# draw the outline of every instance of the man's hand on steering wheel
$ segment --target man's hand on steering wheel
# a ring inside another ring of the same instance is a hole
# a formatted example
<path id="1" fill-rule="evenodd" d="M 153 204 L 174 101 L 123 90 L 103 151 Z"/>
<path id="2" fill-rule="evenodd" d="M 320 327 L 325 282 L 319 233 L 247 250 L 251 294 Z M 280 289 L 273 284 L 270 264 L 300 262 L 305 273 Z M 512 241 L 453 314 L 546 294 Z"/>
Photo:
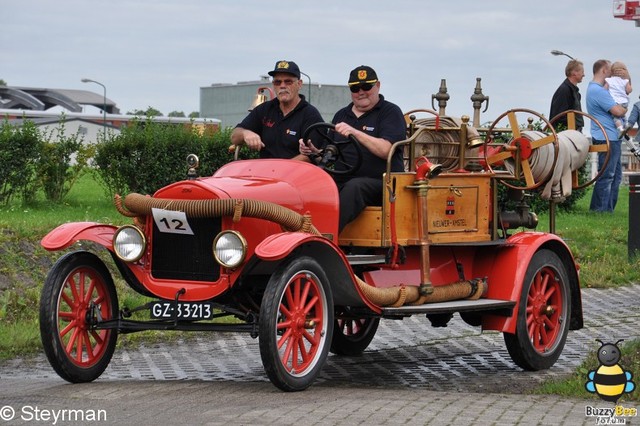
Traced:
<path id="1" fill-rule="evenodd" d="M 315 147 L 310 139 L 305 140 L 301 138 L 299 141 L 299 150 L 300 154 L 309 156 L 314 157 L 321 156 L 322 150 Z"/>
<path id="2" fill-rule="evenodd" d="M 313 158 L 313 151 L 319 151 L 314 155 L 322 155 L 319 166 L 332 175 L 344 175 L 351 174 L 358 170 L 362 163 L 362 151 L 359 142 L 351 133 L 346 140 L 336 141 L 330 135 L 331 132 L 336 133 L 336 126 L 330 123 L 317 123 L 308 127 L 304 132 L 302 138 L 300 154 L 310 155 L 306 153 L 310 151 Z M 327 144 L 323 151 L 318 150 L 313 144 L 307 142 L 312 132 L 316 132 Z M 343 154 L 343 150 L 349 145 L 353 145 L 357 156 L 355 164 L 347 163 Z M 335 165 L 342 165 L 341 169 L 336 170 Z"/>
<path id="3" fill-rule="evenodd" d="M 353 136 L 354 138 L 357 131 L 355 128 L 348 124 L 343 122 L 342 122 L 335 124 L 335 131 L 341 135 L 348 137 Z"/>

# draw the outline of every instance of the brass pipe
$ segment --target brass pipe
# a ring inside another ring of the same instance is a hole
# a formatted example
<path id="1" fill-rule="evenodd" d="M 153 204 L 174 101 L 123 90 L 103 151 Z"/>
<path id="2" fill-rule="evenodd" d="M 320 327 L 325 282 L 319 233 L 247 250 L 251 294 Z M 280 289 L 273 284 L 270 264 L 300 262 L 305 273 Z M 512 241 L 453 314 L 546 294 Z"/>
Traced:
<path id="1" fill-rule="evenodd" d="M 432 95 L 432 109 L 436 110 L 435 109 L 434 100 L 438 100 L 438 107 L 439 105 L 438 114 L 444 117 L 448 99 L 449 100 L 450 96 L 448 93 L 446 83 L 446 79 L 441 79 L 441 82 L 438 93 Z"/>
<path id="2" fill-rule="evenodd" d="M 477 129 L 480 125 L 480 112 L 483 102 L 486 102 L 485 108 L 483 112 L 487 111 L 489 103 L 489 96 L 485 96 L 482 91 L 481 82 L 481 78 L 476 78 L 476 85 L 473 93 L 470 99 L 471 99 L 474 111 L 473 126 Z"/>
<path id="3" fill-rule="evenodd" d="M 418 218 L 418 232 L 420 236 L 420 282 L 419 291 L 421 295 L 425 296 L 433 293 L 433 286 L 430 277 L 430 263 L 428 225 L 428 215 L 427 202 L 428 182 L 425 178 L 414 182 L 414 185 L 417 186 Z"/>
<path id="4" fill-rule="evenodd" d="M 462 173 L 466 172 L 465 167 L 465 156 L 467 147 L 468 139 L 468 127 L 469 117 L 464 114 L 461 118 L 462 122 L 460 128 L 459 150 L 458 167 L 455 171 L 457 173 Z"/>

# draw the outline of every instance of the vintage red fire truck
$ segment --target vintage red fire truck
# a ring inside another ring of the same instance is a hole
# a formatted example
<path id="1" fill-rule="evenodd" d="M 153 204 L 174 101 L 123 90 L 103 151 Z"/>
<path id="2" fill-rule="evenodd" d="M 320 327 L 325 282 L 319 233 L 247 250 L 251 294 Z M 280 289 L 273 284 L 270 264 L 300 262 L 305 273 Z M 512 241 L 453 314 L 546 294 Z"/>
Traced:
<path id="1" fill-rule="evenodd" d="M 403 150 L 407 170 L 384 174 L 384 205 L 367 207 L 358 218 L 338 234 L 339 194 L 331 175 L 345 145 L 358 143 L 353 139 L 335 142 L 329 134 L 333 125 L 323 123 L 306 130 L 305 139 L 315 132 L 329 141 L 321 165 L 280 159 L 231 161 L 209 177 L 197 177 L 198 158 L 189 155 L 186 179 L 161 188 L 151 196 L 133 193 L 115 200 L 117 209 L 133 220 L 124 226 L 87 222 L 61 224 L 42 239 L 42 246 L 48 250 L 64 250 L 81 241 L 108 250 L 122 279 L 134 290 L 151 298 L 144 306 L 120 308 L 114 280 L 102 258 L 86 248 L 69 251 L 57 260 L 45 281 L 40 306 L 40 327 L 45 352 L 54 370 L 67 382 L 90 382 L 101 375 L 111 360 L 118 334 L 146 330 L 201 330 L 246 333 L 257 339 L 265 372 L 273 384 L 284 391 L 301 391 L 313 383 L 330 353 L 345 356 L 360 355 L 374 338 L 380 319 L 399 320 L 414 315 L 425 316 L 433 326 L 445 326 L 456 312 L 467 324 L 501 332 L 514 363 L 527 371 L 551 368 L 563 350 L 568 331 L 582 328 L 583 320 L 578 269 L 568 245 L 556 234 L 535 231 L 537 218 L 524 203 L 524 193 L 535 192 L 551 181 L 559 156 L 559 135 L 544 117 L 530 110 L 508 110 L 487 129 L 474 129 L 467 116 L 456 120 L 426 109 L 407 113 L 407 139 L 393 145 L 392 152 Z M 498 186 L 507 185 L 519 206 L 508 212 L 498 202 Z M 528 130 L 523 116 L 532 116 L 548 124 L 543 131 Z M 575 126 L 575 111 L 570 111 L 569 127 Z M 584 185 L 573 179 L 573 188 Z M 588 147 L 589 152 L 604 148 Z"/>

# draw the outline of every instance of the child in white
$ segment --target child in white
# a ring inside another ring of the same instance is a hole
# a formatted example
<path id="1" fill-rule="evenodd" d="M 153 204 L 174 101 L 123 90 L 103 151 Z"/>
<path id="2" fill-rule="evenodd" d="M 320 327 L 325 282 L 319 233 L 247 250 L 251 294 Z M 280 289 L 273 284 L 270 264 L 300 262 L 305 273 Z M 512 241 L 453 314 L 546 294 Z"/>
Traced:
<path id="1" fill-rule="evenodd" d="M 627 108 L 629 101 L 629 95 L 632 90 L 631 80 L 626 65 L 620 61 L 612 63 L 611 68 L 611 77 L 605 78 L 606 86 L 616 103 Z M 620 134 L 624 134 L 625 122 L 625 116 L 617 117 L 614 116 L 614 122 Z"/>

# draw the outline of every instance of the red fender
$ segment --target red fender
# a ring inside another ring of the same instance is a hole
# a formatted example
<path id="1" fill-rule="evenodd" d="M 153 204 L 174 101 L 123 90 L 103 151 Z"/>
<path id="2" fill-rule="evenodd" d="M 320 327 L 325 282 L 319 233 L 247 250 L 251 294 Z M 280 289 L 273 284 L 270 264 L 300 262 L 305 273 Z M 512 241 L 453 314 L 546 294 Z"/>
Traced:
<path id="1" fill-rule="evenodd" d="M 316 259 L 326 273 L 333 291 L 334 302 L 335 306 L 347 306 L 368 307 L 373 313 L 380 313 L 380 308 L 370 302 L 362 292 L 356 281 L 355 276 L 343 252 L 331 241 L 321 236 L 298 232 L 286 232 L 284 233 L 274 234 L 264 239 L 255 249 L 255 255 L 259 258 L 266 261 L 278 261 L 287 257 L 295 250 L 299 249 L 300 255 L 307 255 Z"/>
<path id="2" fill-rule="evenodd" d="M 42 247 L 50 251 L 62 250 L 76 242 L 82 240 L 92 241 L 101 245 L 113 252 L 113 246 L 112 242 L 113 236 L 118 227 L 111 225 L 106 225 L 93 222 L 74 222 L 64 224 L 57 227 L 48 233 L 41 241 Z"/>
<path id="3" fill-rule="evenodd" d="M 297 247 L 304 243 L 315 241 L 324 243 L 333 246 L 334 250 L 342 256 L 342 252 L 325 238 L 320 236 L 298 232 L 287 232 L 275 234 L 269 236 L 259 243 L 255 250 L 255 254 L 260 258 L 264 260 L 270 261 L 283 259 L 287 256 Z M 342 259 L 344 260 L 346 264 L 346 259 Z"/>
<path id="4" fill-rule="evenodd" d="M 483 320 L 483 329 L 490 330 L 496 330 L 504 332 L 515 333 L 520 297 L 526 272 L 532 257 L 541 247 L 549 245 L 551 249 L 560 255 L 561 259 L 567 256 L 575 263 L 568 247 L 563 240 L 556 235 L 538 232 L 520 232 L 508 238 L 508 247 L 497 252 L 488 273 L 489 279 L 489 286 L 487 297 L 494 299 L 511 300 L 517 302 L 512 316 L 507 318 L 498 316 L 486 316 Z M 577 271 L 568 270 L 567 273 L 570 280 L 577 275 Z M 571 290 L 579 289 L 579 283 L 575 283 Z"/>

